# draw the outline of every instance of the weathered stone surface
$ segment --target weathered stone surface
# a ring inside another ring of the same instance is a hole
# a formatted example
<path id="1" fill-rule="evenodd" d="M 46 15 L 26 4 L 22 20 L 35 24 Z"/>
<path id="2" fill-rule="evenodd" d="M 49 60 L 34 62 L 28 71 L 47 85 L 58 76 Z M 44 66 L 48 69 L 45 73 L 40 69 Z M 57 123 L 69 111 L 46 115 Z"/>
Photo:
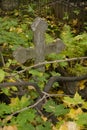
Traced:
<path id="1" fill-rule="evenodd" d="M 27 61 L 29 59 L 35 59 L 35 64 L 37 64 L 45 61 L 45 56 L 49 54 L 54 53 L 58 54 L 59 53 L 63 50 L 64 50 L 65 46 L 61 39 L 57 38 L 54 42 L 47 45 L 46 46 L 45 39 L 45 33 L 47 29 L 48 26 L 46 21 L 44 21 L 46 20 L 38 17 L 34 20 L 34 21 L 32 25 L 31 26 L 32 29 L 34 34 L 34 48 L 29 47 L 29 48 L 20 47 L 16 50 L 13 53 L 13 55 L 18 62 L 23 63 Z M 44 70 L 44 67 L 43 66 L 38 69 L 40 70 Z"/>

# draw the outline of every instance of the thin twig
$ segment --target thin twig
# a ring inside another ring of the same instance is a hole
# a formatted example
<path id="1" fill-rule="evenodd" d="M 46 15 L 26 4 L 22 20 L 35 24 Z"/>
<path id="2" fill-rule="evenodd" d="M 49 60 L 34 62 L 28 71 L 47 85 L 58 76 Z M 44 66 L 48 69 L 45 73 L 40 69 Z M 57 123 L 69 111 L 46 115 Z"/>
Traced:
<path id="1" fill-rule="evenodd" d="M 2 53 L 0 52 L 2 63 L 4 67 L 5 65 L 5 63 Z"/>
<path id="2" fill-rule="evenodd" d="M 73 96 L 71 95 L 59 94 L 50 94 L 43 91 L 42 93 L 44 94 L 42 98 L 40 98 L 37 102 L 32 105 L 29 106 L 17 111 L 10 115 L 12 116 L 16 114 L 20 113 L 27 110 L 31 108 L 34 108 L 36 106 L 45 99 L 49 97 L 53 97 L 66 96 Z"/>
<path id="3" fill-rule="evenodd" d="M 20 113 L 27 110 L 31 108 L 34 108 L 36 106 L 46 98 L 46 96 L 44 94 L 43 97 L 38 100 L 37 102 L 32 105 L 29 106 L 17 111 L 10 115 L 12 116 L 16 114 Z"/>
<path id="4" fill-rule="evenodd" d="M 72 96 L 72 95 L 60 94 L 50 94 L 44 91 L 42 93 L 47 97 L 54 97 L 67 96 Z"/>
<path id="5" fill-rule="evenodd" d="M 87 59 L 87 57 L 79 57 L 75 58 L 65 59 L 52 61 L 47 61 L 36 64 L 29 67 L 27 67 L 24 69 L 16 73 L 19 74 L 20 74 L 30 69 L 44 65 L 49 64 L 57 63 L 64 62 L 74 61 L 78 60 Z M 16 75 L 11 75 L 14 76 Z"/>

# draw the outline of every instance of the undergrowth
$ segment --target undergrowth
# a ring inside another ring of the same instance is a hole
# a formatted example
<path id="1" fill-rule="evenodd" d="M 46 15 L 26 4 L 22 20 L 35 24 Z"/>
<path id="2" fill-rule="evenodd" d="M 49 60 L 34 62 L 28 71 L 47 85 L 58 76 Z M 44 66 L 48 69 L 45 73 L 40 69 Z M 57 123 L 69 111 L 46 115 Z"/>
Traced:
<path id="1" fill-rule="evenodd" d="M 49 117 L 44 115 L 43 113 L 36 110 L 32 105 L 35 102 L 39 95 L 36 92 L 33 86 L 29 86 L 27 89 L 27 93 L 24 93 L 24 95 L 18 95 L 19 89 L 18 91 L 18 87 L 14 86 L 6 88 L 4 88 L 0 90 L 0 94 L 4 93 L 4 96 L 2 97 L 7 96 L 5 101 L 3 103 L 3 98 L 0 104 L 0 126 L 7 129 L 13 128 L 15 130 L 30 130 L 28 129 L 35 130 L 51 130 L 56 130 L 60 128 L 64 122 L 68 122 L 69 121 L 74 122 L 82 129 L 87 129 L 87 102 L 77 93 L 71 98 L 62 91 L 58 84 L 55 84 L 54 87 L 54 96 L 52 96 L 53 92 L 51 90 L 50 94 L 46 100 L 46 104 L 43 104 L 43 109 L 51 115 L 54 115 L 57 119 L 57 123 L 53 122 L 53 123 L 48 119 Z M 74 75 L 79 76 L 83 74 L 87 74 L 87 60 L 81 60 L 66 62 L 47 64 L 45 66 L 46 69 L 44 73 L 39 71 L 35 69 L 31 69 L 19 74 L 19 72 L 23 70 L 28 66 L 34 65 L 33 60 L 28 61 L 24 64 L 23 65 L 19 63 L 14 59 L 12 55 L 13 51 L 19 47 L 21 45 L 26 48 L 29 47 L 33 46 L 33 33 L 30 27 L 33 21 L 35 16 L 31 17 L 33 15 L 26 15 L 22 13 L 24 12 L 15 12 L 13 17 L 8 16 L 2 17 L 0 17 L 0 44 L 1 48 L 0 55 L 1 59 L 0 60 L 0 82 L 10 82 L 21 81 L 21 80 L 37 82 L 37 83 L 40 87 L 41 90 L 43 90 L 44 86 L 47 82 L 50 77 L 52 76 L 59 75 L 60 77 L 61 73 L 56 68 L 60 67 L 66 72 L 68 76 L 70 75 Z M 46 58 L 46 60 L 50 61 L 51 60 L 56 60 L 67 59 L 75 57 L 83 57 L 87 55 L 87 33 L 85 32 L 79 33 L 81 34 L 75 35 L 72 31 L 70 25 L 65 24 L 62 28 L 62 32 L 57 26 L 54 21 L 48 21 L 48 28 L 46 36 L 46 40 L 47 44 L 48 44 L 54 40 L 57 35 L 58 34 L 66 46 L 65 50 L 63 51 L 59 54 L 49 54 Z M 83 81 L 81 84 L 81 89 L 85 87 Z M 6 102 L 7 98 L 9 98 L 10 102 Z M 31 12 L 34 11 L 31 8 Z M 57 98 L 56 96 L 57 93 Z"/>

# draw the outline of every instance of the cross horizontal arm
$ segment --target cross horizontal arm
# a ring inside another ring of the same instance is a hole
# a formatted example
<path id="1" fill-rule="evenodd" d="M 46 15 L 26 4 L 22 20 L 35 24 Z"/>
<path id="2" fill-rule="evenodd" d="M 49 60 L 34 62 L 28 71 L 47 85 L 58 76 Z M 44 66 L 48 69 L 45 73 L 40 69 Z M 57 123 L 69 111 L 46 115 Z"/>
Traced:
<path id="1" fill-rule="evenodd" d="M 64 50 L 65 46 L 61 39 L 57 38 L 54 42 L 49 44 L 50 45 L 46 45 L 45 50 L 45 55 L 51 54 L 52 53 L 56 53 L 57 54 Z"/>

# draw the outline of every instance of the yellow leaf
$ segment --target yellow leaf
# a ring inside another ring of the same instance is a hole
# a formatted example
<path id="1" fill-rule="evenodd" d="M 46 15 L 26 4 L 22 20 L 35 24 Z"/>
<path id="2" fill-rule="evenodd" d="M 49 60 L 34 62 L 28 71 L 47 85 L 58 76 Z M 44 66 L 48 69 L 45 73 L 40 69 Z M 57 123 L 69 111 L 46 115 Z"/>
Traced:
<path id="1" fill-rule="evenodd" d="M 84 89 L 85 87 L 85 85 L 84 85 L 86 81 L 87 80 L 82 80 L 84 81 L 80 81 L 80 83 L 78 85 L 80 90 Z"/>
<path id="2" fill-rule="evenodd" d="M 77 25 L 78 21 L 78 19 L 73 19 L 73 24 L 72 22 L 73 26 Z"/>
<path id="3" fill-rule="evenodd" d="M 3 81 L 5 76 L 5 72 L 1 69 L 0 70 L 0 82 L 2 82 Z"/>
<path id="4" fill-rule="evenodd" d="M 82 109 L 80 108 L 76 109 L 77 110 L 73 109 L 70 109 L 70 112 L 67 114 L 70 118 L 75 119 L 77 116 L 78 115 L 82 113 Z"/>
<path id="5" fill-rule="evenodd" d="M 78 32 L 76 31 L 78 30 L 74 29 L 72 31 L 74 34 Z"/>
<path id="6" fill-rule="evenodd" d="M 17 127 L 15 126 L 8 126 L 8 129 L 6 130 L 17 130 Z"/>
<path id="7" fill-rule="evenodd" d="M 15 12 L 15 14 L 13 15 L 18 16 L 19 14 L 19 12 Z"/>
<path id="8" fill-rule="evenodd" d="M 28 88 L 30 90 L 35 90 L 34 86 L 29 85 Z"/>
<path id="9" fill-rule="evenodd" d="M 16 28 L 17 33 L 22 33 L 23 32 L 22 28 Z"/>
<path id="10" fill-rule="evenodd" d="M 58 93 L 60 97 L 63 97 L 64 92 L 62 90 L 58 90 L 57 93 L 57 95 Z"/>
<path id="11" fill-rule="evenodd" d="M 7 130 L 7 126 L 4 126 L 2 130 Z"/>
<path id="12" fill-rule="evenodd" d="M 53 124 L 52 130 L 58 130 Z"/>
<path id="13" fill-rule="evenodd" d="M 80 130 L 80 129 L 75 122 L 68 121 L 70 122 L 64 122 L 66 123 L 62 124 L 59 130 Z"/>
<path id="14" fill-rule="evenodd" d="M 3 130 L 18 130 L 16 126 L 4 126 Z"/>
<path id="15" fill-rule="evenodd" d="M 7 116 L 5 120 L 8 121 L 12 119 L 12 115 L 8 115 L 10 116 Z"/>
<path id="16" fill-rule="evenodd" d="M 10 77 L 9 82 L 15 82 L 15 81 L 12 77 L 11 79 Z"/>
<path id="17" fill-rule="evenodd" d="M 67 124 L 65 123 L 63 124 L 62 124 L 59 130 L 68 130 Z"/>
<path id="18" fill-rule="evenodd" d="M 18 109 L 19 109 L 19 98 L 17 97 L 15 98 L 11 98 L 11 103 L 9 104 L 11 107 L 13 111 L 15 109 L 13 108 Z"/>
<path id="19" fill-rule="evenodd" d="M 84 101 L 78 93 L 76 91 L 76 93 L 73 98 L 68 97 L 64 97 L 64 100 L 63 100 L 65 104 L 69 106 L 69 107 L 74 106 L 79 104 L 83 104 L 84 102 Z"/>
<path id="20" fill-rule="evenodd" d="M 40 117 L 44 120 L 42 121 L 47 121 L 47 117 L 43 116 Z"/>
<path id="21" fill-rule="evenodd" d="M 10 33 L 12 31 L 15 31 L 15 27 L 11 27 L 10 29 Z"/>
<path id="22" fill-rule="evenodd" d="M 86 109 L 87 111 L 87 102 L 84 102 L 83 106 L 82 104 L 82 108 Z"/>

